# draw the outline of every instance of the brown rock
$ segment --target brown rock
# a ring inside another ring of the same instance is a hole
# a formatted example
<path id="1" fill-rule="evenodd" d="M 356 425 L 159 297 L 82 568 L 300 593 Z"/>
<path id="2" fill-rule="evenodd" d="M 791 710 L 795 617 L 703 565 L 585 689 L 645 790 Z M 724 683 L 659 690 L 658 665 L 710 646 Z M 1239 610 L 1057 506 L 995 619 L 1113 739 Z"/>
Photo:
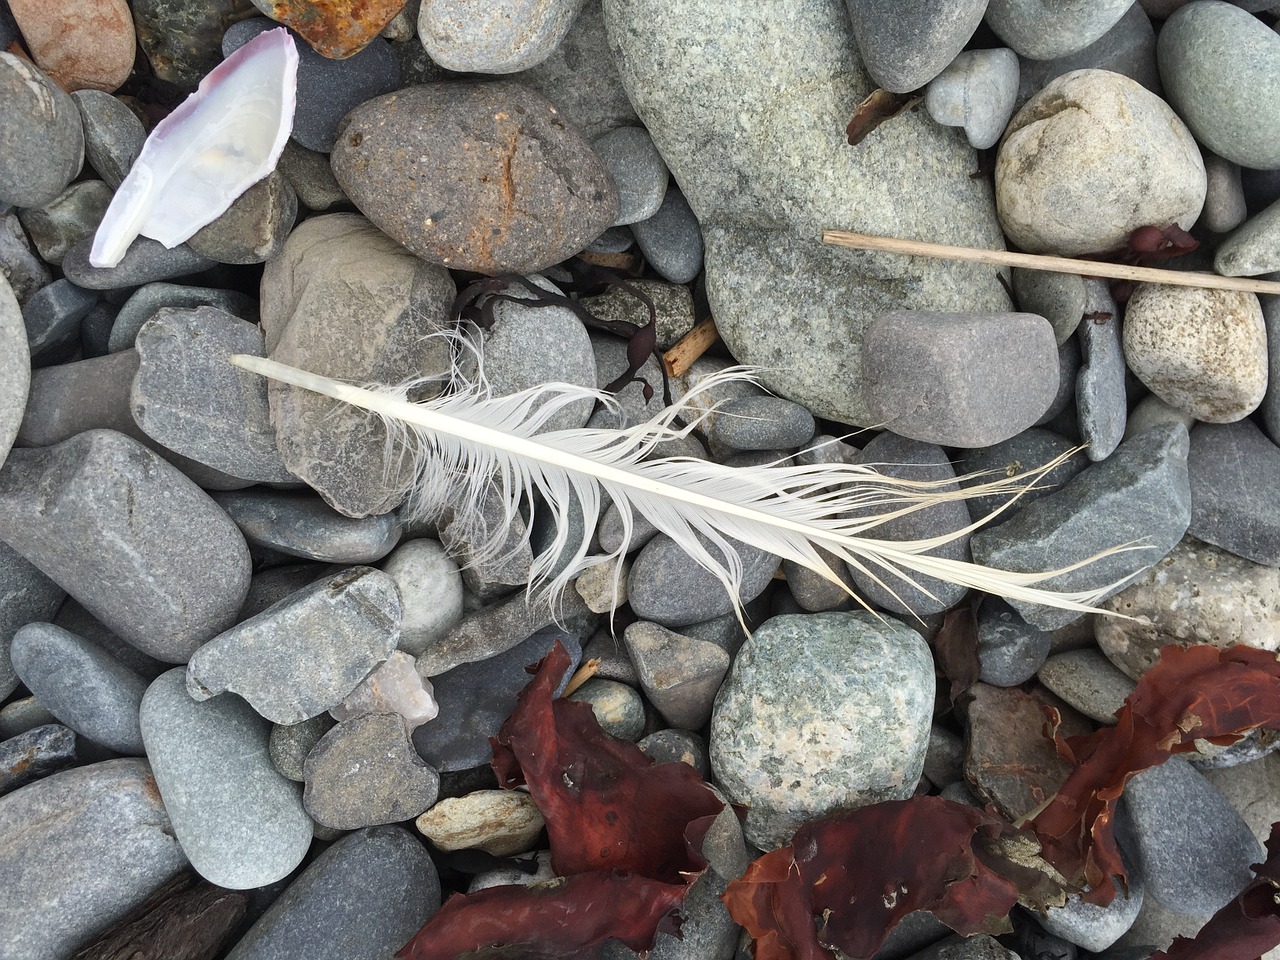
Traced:
<path id="1" fill-rule="evenodd" d="M 520 83 L 502 81 L 486 83 L 435 83 L 412 87 L 365 102 L 343 118 L 331 157 L 334 173 L 347 195 L 376 226 L 423 259 L 455 269 L 489 273 L 533 273 L 573 255 L 615 222 L 619 208 L 618 192 L 604 164 L 577 128 L 565 120 L 548 100 Z"/>
<path id="2" fill-rule="evenodd" d="M 274 20 L 292 28 L 300 34 L 316 52 L 328 58 L 340 60 L 351 56 L 363 49 L 392 21 L 405 5 L 405 0 L 255 0 L 255 5 Z"/>
<path id="3" fill-rule="evenodd" d="M 97 89 L 113 93 L 127 79 L 134 63 L 136 38 L 130 10 L 125 0 L 10 0 L 9 7 L 22 33 L 33 60 L 67 92 L 82 89 Z"/>
<path id="4" fill-rule="evenodd" d="M 533 848 L 545 824 L 544 818 L 529 794 L 508 790 L 480 790 L 461 797 L 442 800 L 414 821 L 417 829 L 440 849 L 447 851 L 476 848 L 500 857 L 523 853 Z"/>

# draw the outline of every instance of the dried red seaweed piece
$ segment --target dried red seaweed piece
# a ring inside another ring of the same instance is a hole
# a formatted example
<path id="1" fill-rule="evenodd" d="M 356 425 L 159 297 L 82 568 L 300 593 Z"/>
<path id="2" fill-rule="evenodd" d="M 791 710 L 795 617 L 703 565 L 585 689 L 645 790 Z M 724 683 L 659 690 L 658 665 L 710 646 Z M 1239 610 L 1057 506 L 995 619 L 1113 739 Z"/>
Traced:
<path id="1" fill-rule="evenodd" d="M 978 636 L 975 607 L 963 606 L 948 611 L 933 642 L 933 646 L 941 673 L 950 682 L 949 695 L 950 703 L 954 706 L 960 696 L 980 680 L 981 665 L 978 658 Z"/>
<path id="2" fill-rule="evenodd" d="M 1082 879 L 1092 888 L 1084 898 L 1103 906 L 1116 896 L 1108 876 L 1125 883 L 1125 874 L 1114 835 L 1114 808 L 1130 776 L 1160 764 L 1171 755 L 1193 750 L 1196 738 L 1223 745 L 1232 743 L 1241 735 L 1259 727 L 1280 728 L 1280 664 L 1274 654 L 1241 645 L 1222 650 L 1212 646 L 1163 647 L 1158 663 L 1143 676 L 1117 715 L 1118 723 L 1083 737 L 1055 738 L 1060 755 L 1077 765 L 1055 797 L 1028 824 L 1042 843 L 1045 858 L 1068 878 Z"/>
<path id="3" fill-rule="evenodd" d="M 919 93 L 898 94 L 877 88 L 860 103 L 846 128 L 846 137 L 850 146 L 857 146 L 873 131 L 883 123 L 919 103 L 923 99 Z"/>
<path id="4" fill-rule="evenodd" d="M 1177 937 L 1167 951 L 1153 953 L 1150 960 L 1255 960 L 1280 944 L 1280 905 L 1276 902 L 1280 891 L 1280 822 L 1273 826 L 1266 845 L 1267 858 L 1263 863 L 1252 865 L 1256 878 L 1234 899 L 1214 914 L 1194 938 Z"/>

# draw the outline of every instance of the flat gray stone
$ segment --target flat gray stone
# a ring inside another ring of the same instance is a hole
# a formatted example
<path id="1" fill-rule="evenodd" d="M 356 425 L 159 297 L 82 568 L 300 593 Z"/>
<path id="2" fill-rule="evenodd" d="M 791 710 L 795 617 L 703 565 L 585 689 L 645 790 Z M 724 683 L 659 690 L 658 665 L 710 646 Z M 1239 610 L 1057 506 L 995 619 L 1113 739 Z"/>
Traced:
<path id="1" fill-rule="evenodd" d="M 738 451 L 784 450 L 802 447 L 812 439 L 815 427 L 813 416 L 803 406 L 777 397 L 760 396 L 739 398 L 723 405 L 709 434 L 712 440 Z"/>
<path id="2" fill-rule="evenodd" d="M 879 0 L 846 0 L 860 55 L 866 70 L 881 88 L 898 93 L 914 91 L 939 75 L 958 55 L 981 22 L 988 0 L 970 0 L 949 4 L 938 4 L 925 0 L 909 0 L 902 2 Z"/>
<path id="3" fill-rule="evenodd" d="M 55 265 L 60 264 L 71 246 L 95 232 L 111 199 L 112 189 L 101 180 L 85 180 L 74 183 L 46 205 L 24 208 L 18 216 L 45 261 Z"/>
<path id="4" fill-rule="evenodd" d="M 200 703 L 186 693 L 185 670 L 176 667 L 157 678 L 148 689 L 141 706 L 141 730 L 159 791 L 173 823 L 173 831 L 194 868 L 210 882 L 233 889 L 250 889 L 273 883 L 289 875 L 305 857 L 312 840 L 312 823 L 303 807 L 299 788 L 274 770 L 268 752 L 269 726 L 240 698 L 224 697 Z"/>
<path id="5" fill-rule="evenodd" d="M 338 723 L 326 712 L 295 724 L 285 725 L 277 724 L 273 725 L 269 741 L 269 753 L 275 769 L 289 779 L 300 783 L 305 780 L 304 767 L 306 758 L 314 747 Z"/>
<path id="6" fill-rule="evenodd" d="M 1135 687 L 1135 683 L 1123 673 L 1097 649 L 1087 648 L 1063 652 L 1049 657 L 1036 676 L 1044 686 L 1086 716 L 1102 724 L 1113 725 L 1117 722 L 1115 714 Z"/>
<path id="7" fill-rule="evenodd" d="M 80 322 L 98 302 L 99 296 L 92 291 L 82 288 L 64 278 L 56 280 L 32 294 L 24 306 L 22 311 L 32 362 L 42 365 L 59 362 L 70 358 L 79 342 Z"/>
<path id="8" fill-rule="evenodd" d="M 13 444 L 23 419 L 30 385 L 31 367 L 27 335 L 20 307 L 8 281 L 0 275 L 0 466 L 2 466 Z"/>
<path id="9" fill-rule="evenodd" d="M 620 211 L 614 226 L 621 226 L 648 219 L 658 212 L 665 196 L 669 179 L 669 173 L 648 132 L 642 127 L 620 127 L 606 134 L 592 144 L 594 150 L 601 156 L 619 190 Z"/>
<path id="10" fill-rule="evenodd" d="M 227 516 L 200 488 L 145 447 L 113 430 L 90 430 L 52 447 L 13 451 L 0 474 L 0 537 L 66 590 L 115 633 L 144 652 L 166 662 L 185 662 L 199 646 L 232 623 L 249 586 L 250 560 L 243 538 Z"/>
<path id="11" fill-rule="evenodd" d="M 71 92 L 71 97 L 79 110 L 83 125 L 86 159 L 103 180 L 113 189 L 118 188 L 139 154 L 146 137 L 146 132 L 140 120 L 122 100 L 102 90 L 84 89 Z"/>
<path id="12" fill-rule="evenodd" d="M 286 145 L 279 161 L 277 168 L 293 187 L 299 201 L 305 207 L 313 211 L 322 212 L 348 200 L 333 174 L 326 154 L 307 149 L 291 139 Z"/>
<path id="13" fill-rule="evenodd" d="M 1027 624 L 1010 605 L 999 597 L 987 596 L 982 599 L 977 618 L 978 639 L 977 654 L 980 666 L 980 680 L 988 684 L 1005 687 L 1018 685 L 1034 677 L 1048 656 L 1052 643 L 1052 635 Z"/>
<path id="14" fill-rule="evenodd" d="M 35 698 L 30 696 L 12 700 L 0 709 L 0 740 L 7 740 L 44 725 L 56 724 L 56 718 L 41 706 Z"/>
<path id="15" fill-rule="evenodd" d="M 52 278 L 48 267 L 33 250 L 16 213 L 12 210 L 0 215 L 0 266 L 19 303 L 23 305 L 33 293 L 50 282 Z"/>
<path id="16" fill-rule="evenodd" d="M 0 203 L 24 207 L 38 207 L 53 200 L 80 173 L 84 155 L 84 139 L 79 112 L 68 94 L 33 63 L 6 51 L 0 53 L 0 151 L 6 158 L 5 168 L 0 174 Z"/>
<path id="17" fill-rule="evenodd" d="M 0 938 L 12 960 L 62 960 L 105 928 L 125 917 L 187 865 L 147 762 L 138 758 L 111 760 L 58 773 L 0 798 L 0 880 L 7 895 L 0 900 Z"/>
<path id="18" fill-rule="evenodd" d="M 978 150 L 989 149 L 997 143 L 1014 112 L 1019 78 L 1019 64 L 1017 55 L 1007 47 L 988 50 L 972 50 L 961 53 L 929 84 L 925 99 L 926 108 L 933 119 L 944 125 L 962 127 L 971 145 Z"/>
<path id="19" fill-rule="evenodd" d="M 1246 559 L 1271 566 L 1280 565 L 1280 485 L 1280 450 L 1249 419 L 1223 424 L 1199 423 L 1192 429 L 1188 463 L 1191 495 L 1191 534 L 1198 539 L 1217 546 Z"/>
<path id="20" fill-rule="evenodd" d="M 366 567 L 355 567 L 303 588 L 254 617 L 222 633 L 196 651 L 187 667 L 187 690 L 192 697 L 202 701 L 229 691 L 242 696 L 260 715 L 278 724 L 298 723 L 336 706 L 380 663 L 394 651 L 399 632 L 401 605 L 394 581 L 383 572 Z"/>
<path id="21" fill-rule="evenodd" d="M 198 255 L 185 243 L 169 249 L 156 241 L 142 236 L 132 242 L 119 264 L 114 267 L 94 267 L 88 262 L 93 237 L 87 237 L 71 247 L 63 258 L 62 267 L 67 278 L 79 286 L 97 290 L 111 290 L 138 286 L 155 281 L 173 279 L 204 271 L 214 266 L 214 261 Z"/>
<path id="22" fill-rule="evenodd" d="M 1011 271 L 1013 289 L 1019 305 L 1023 311 L 1045 317 L 1053 327 L 1057 343 L 1061 346 L 1072 337 L 1085 311 L 1086 282 L 1082 276 L 1016 268 Z"/>
<path id="23" fill-rule="evenodd" d="M 1006 43 L 1021 55 L 1033 60 L 1046 60 L 1062 57 L 1083 49 L 1107 32 L 1133 4 L 1133 0 L 991 0 L 986 12 L 986 22 Z"/>
<path id="24" fill-rule="evenodd" d="M 403 611 L 398 649 L 416 657 L 439 640 L 462 619 L 464 612 L 463 581 L 456 562 L 449 556 L 439 542 L 425 537 L 402 543 L 394 549 L 380 567 L 394 579 L 401 596 Z"/>
<path id="25" fill-rule="evenodd" d="M 77 754 L 76 736 L 70 728 L 54 723 L 37 726 L 8 739 L 0 739 L 0 796 L 36 780 L 42 779 L 61 770 L 77 765 L 79 758 Z"/>
<path id="26" fill-rule="evenodd" d="M 1247 221 L 1221 243 L 1214 256 L 1214 271 L 1226 276 L 1256 276 L 1280 270 L 1280 255 L 1276 251 L 1280 244 L 1280 200 Z"/>
<path id="27" fill-rule="evenodd" d="M 214 498 L 228 514 L 250 543 L 289 555 L 321 562 L 344 564 L 371 564 L 387 556 L 403 536 L 404 528 L 399 514 L 389 513 L 356 519 L 340 514 L 314 495 L 300 492 L 267 490 L 259 487 L 249 490 L 218 493 Z"/>
<path id="28" fill-rule="evenodd" d="M 1122 343 L 1121 312 L 1111 295 L 1106 281 L 1094 280 L 1086 282 L 1087 295 L 1085 316 L 1076 330 L 1081 349 L 1082 364 L 1077 377 L 1075 394 L 1081 442 L 1087 445 L 1086 456 L 1095 463 L 1110 456 L 1124 437 L 1127 415 L 1125 351 Z"/>
<path id="29" fill-rule="evenodd" d="M 1268 349 L 1268 386 L 1260 407 L 1261 421 L 1267 435 L 1275 442 L 1280 436 L 1280 350 Z M 1280 343 L 1280 299 L 1280 298 L 1267 296 L 1259 298 L 1262 305 L 1267 339 L 1269 344 Z"/>
<path id="30" fill-rule="evenodd" d="M 704 259 L 704 242 L 699 222 L 682 193 L 676 189 L 668 189 L 657 212 L 649 218 L 631 224 L 633 238 L 651 267 L 668 282 L 679 284 L 691 283 L 702 270 Z"/>
<path id="31" fill-rule="evenodd" d="M 634 559 L 628 579 L 627 591 L 632 610 L 639 618 L 673 628 L 711 619 L 735 611 L 735 599 L 712 573 L 703 568 L 666 534 L 659 534 L 643 546 Z M 763 593 L 770 584 L 779 563 L 777 556 L 727 537 L 728 545 L 737 552 L 742 564 L 742 578 L 736 601 L 745 604 Z M 702 541 L 714 559 L 719 554 L 715 545 Z"/>
<path id="32" fill-rule="evenodd" d="M 1060 435 L 1039 427 L 1032 427 L 1003 442 L 988 447 L 965 451 L 957 469 L 961 472 L 960 485 L 966 488 L 1004 476 L 1008 477 L 1036 470 L 1072 450 L 1075 444 Z M 1076 453 L 1058 466 L 1040 476 L 1028 490 L 1011 503 L 1007 509 L 989 521 L 989 525 L 997 525 L 1006 521 L 1024 507 L 1059 488 L 1087 466 L 1088 462 L 1083 453 Z M 968 500 L 970 513 L 975 519 L 985 517 L 1011 500 L 1013 494 L 979 496 Z M 966 479 L 972 474 L 980 474 L 993 470 L 999 472 L 987 477 L 976 476 Z"/>
<path id="33" fill-rule="evenodd" d="M 534 67 L 550 56 L 568 31 L 584 0 L 523 0 L 506 7 L 477 7 L 465 0 L 423 0 L 417 20 L 418 35 L 432 60 L 449 70 L 466 73 L 508 74 Z"/>
<path id="34" fill-rule="evenodd" d="M 212 307 L 245 321 L 256 324 L 258 317 L 257 305 L 253 299 L 237 291 L 206 287 L 188 286 L 163 282 L 147 283 L 131 294 L 119 310 L 108 341 L 111 353 L 135 346 L 140 329 L 163 308 L 196 309 L 202 307 Z"/>

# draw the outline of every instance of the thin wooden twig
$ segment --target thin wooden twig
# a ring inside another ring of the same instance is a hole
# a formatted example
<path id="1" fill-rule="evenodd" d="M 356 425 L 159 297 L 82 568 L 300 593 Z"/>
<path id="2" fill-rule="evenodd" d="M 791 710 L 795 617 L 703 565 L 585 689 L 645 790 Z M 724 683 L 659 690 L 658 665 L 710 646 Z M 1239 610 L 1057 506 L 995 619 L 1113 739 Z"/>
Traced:
<path id="1" fill-rule="evenodd" d="M 601 662 L 599 658 L 591 658 L 581 665 L 570 678 L 561 695 L 562 699 L 568 697 L 598 672 Z"/>
<path id="2" fill-rule="evenodd" d="M 944 259 L 965 261 L 1094 277 L 1267 294 L 1280 294 L 1280 282 L 1258 280 L 1250 278 L 1228 277 L 1198 272 L 1168 270 L 1097 261 L 955 246 L 896 238 L 875 236 L 836 230 L 825 230 L 823 234 L 823 242 L 830 245 L 859 249 L 873 250 Z"/>
<path id="3" fill-rule="evenodd" d="M 668 350 L 662 356 L 669 376 L 678 377 L 685 373 L 690 367 L 718 338 L 718 332 L 712 318 L 708 317 L 697 324 Z"/>

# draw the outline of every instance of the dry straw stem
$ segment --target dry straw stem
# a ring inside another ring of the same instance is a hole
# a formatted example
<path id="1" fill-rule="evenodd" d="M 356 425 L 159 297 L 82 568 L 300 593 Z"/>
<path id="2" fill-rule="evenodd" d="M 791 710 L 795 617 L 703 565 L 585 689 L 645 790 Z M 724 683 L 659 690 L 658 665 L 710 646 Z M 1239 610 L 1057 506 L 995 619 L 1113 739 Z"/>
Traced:
<path id="1" fill-rule="evenodd" d="M 1198 272 L 1178 271 L 1086 260 L 948 245 L 898 238 L 876 236 L 837 230 L 824 230 L 822 237 L 824 244 L 855 249 L 873 250 L 939 259 L 955 260 L 1111 279 L 1265 294 L 1280 294 L 1280 282 L 1223 276 Z"/>
<path id="2" fill-rule="evenodd" d="M 698 323 L 668 350 L 663 355 L 663 361 L 669 376 L 678 377 L 687 372 L 694 362 L 706 352 L 719 336 L 713 319 L 708 317 Z"/>

